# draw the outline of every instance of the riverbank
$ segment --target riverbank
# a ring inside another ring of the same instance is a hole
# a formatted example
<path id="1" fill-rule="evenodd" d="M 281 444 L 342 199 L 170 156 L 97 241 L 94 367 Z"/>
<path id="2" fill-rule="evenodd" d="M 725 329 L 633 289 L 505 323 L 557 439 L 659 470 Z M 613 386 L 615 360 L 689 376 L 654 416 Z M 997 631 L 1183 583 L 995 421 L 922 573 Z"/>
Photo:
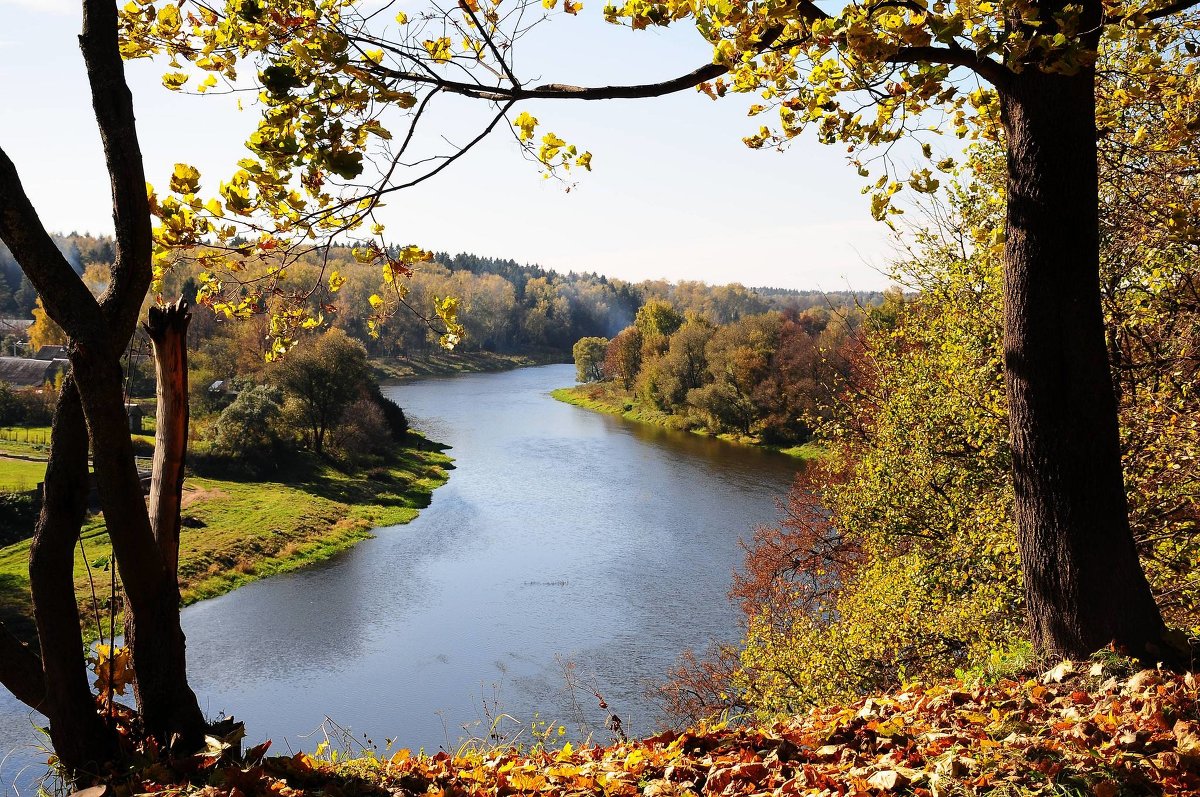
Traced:
<path id="1" fill-rule="evenodd" d="M 807 462 L 821 457 L 824 453 L 819 446 L 809 443 L 793 446 L 779 446 L 764 444 L 758 438 L 732 434 L 712 435 L 708 430 L 689 427 L 686 419 L 644 404 L 612 382 L 599 382 L 552 390 L 550 395 L 557 400 L 586 409 L 618 416 L 631 421 L 712 437 L 741 445 L 773 451 Z"/>
<path id="2" fill-rule="evenodd" d="M 275 482 L 189 477 L 184 486 L 179 572 L 183 602 L 187 604 L 224 594 L 253 581 L 297 569 L 328 558 L 372 536 L 372 529 L 408 523 L 430 502 L 433 490 L 447 481 L 452 461 L 442 447 L 412 434 L 409 446 L 394 452 L 384 464 L 350 475 L 310 455 L 299 455 L 288 476 Z M 88 519 L 82 534 L 83 556 L 76 557 L 75 579 L 86 636 L 94 639 L 107 624 L 106 607 L 111 590 L 111 546 L 100 516 Z M 0 619 L 17 634 L 31 639 L 33 626 L 29 597 L 28 566 L 30 539 L 0 549 Z"/>
<path id="3" fill-rule="evenodd" d="M 453 352 L 437 349 L 424 356 L 388 358 L 375 358 L 370 361 L 378 380 L 407 380 L 431 376 L 452 375 L 462 373 L 481 373 L 505 371 L 525 367 L 569 362 L 569 357 L 561 352 L 544 352 L 525 354 L 504 354 L 484 351 L 470 352 Z"/>

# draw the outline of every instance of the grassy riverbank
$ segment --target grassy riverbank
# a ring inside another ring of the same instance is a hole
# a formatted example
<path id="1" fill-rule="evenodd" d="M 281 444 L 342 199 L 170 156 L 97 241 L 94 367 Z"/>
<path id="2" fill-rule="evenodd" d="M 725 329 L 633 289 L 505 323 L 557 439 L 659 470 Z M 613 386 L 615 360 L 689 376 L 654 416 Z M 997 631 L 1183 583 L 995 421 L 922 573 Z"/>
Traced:
<path id="1" fill-rule="evenodd" d="M 690 427 L 686 418 L 664 412 L 641 401 L 612 382 L 600 382 L 552 390 L 551 396 L 560 401 L 590 410 L 619 416 L 628 420 L 681 431 L 687 431 L 706 436 L 712 436 L 707 430 Z M 714 437 L 730 442 L 775 451 L 803 461 L 813 460 L 822 456 L 821 448 L 813 444 L 783 447 L 764 444 L 758 438 L 732 434 L 721 434 Z"/>
<path id="2" fill-rule="evenodd" d="M 504 371 L 524 367 L 569 362 L 568 357 L 560 352 L 545 352 L 526 354 L 503 354 L 483 351 L 473 352 L 449 352 L 442 350 L 434 350 L 423 356 L 372 359 L 371 363 L 378 379 L 403 380 L 431 376 Z"/>
<path id="3" fill-rule="evenodd" d="M 185 480 L 179 575 L 185 604 L 226 593 L 254 580 L 297 569 L 329 557 L 371 536 L 372 528 L 408 523 L 429 503 L 434 489 L 447 481 L 451 459 L 438 446 L 413 435 L 412 442 L 422 446 L 398 449 L 385 464 L 349 475 L 310 455 L 298 455 L 288 474 L 277 481 L 244 481 L 194 477 Z M 84 556 L 76 558 L 76 592 L 80 595 L 86 635 L 97 636 L 97 614 L 105 627 L 111 574 L 105 570 L 112 550 L 101 517 L 89 518 L 82 535 Z M 28 576 L 29 540 L 0 548 L 0 619 L 17 634 L 28 635 L 32 629 Z"/>

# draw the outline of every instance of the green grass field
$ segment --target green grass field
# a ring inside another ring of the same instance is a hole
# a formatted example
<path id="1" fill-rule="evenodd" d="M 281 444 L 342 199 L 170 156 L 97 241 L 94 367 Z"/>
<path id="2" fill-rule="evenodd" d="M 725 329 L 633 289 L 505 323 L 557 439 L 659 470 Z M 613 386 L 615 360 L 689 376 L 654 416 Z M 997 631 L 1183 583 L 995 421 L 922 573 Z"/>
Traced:
<path id="1" fill-rule="evenodd" d="M 6 457 L 0 454 L 0 491 L 7 492 L 22 492 L 36 488 L 37 484 L 42 481 L 47 464 L 43 461 L 35 461 Z"/>

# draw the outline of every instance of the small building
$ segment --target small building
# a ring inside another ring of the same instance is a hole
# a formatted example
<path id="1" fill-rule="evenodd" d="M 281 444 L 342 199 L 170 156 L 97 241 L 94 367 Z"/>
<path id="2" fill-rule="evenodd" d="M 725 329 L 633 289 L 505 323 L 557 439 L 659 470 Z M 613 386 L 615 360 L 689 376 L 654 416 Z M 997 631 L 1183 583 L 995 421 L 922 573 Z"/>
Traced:
<path id="1" fill-rule="evenodd" d="M 61 345 L 43 345 L 33 355 L 33 359 L 40 360 L 63 360 L 67 359 L 66 347 Z"/>
<path id="2" fill-rule="evenodd" d="M 0 381 L 7 383 L 15 388 L 40 390 L 47 384 L 54 384 L 59 374 L 65 371 L 69 363 L 66 359 L 45 360 L 5 356 L 0 356 Z"/>
<path id="3" fill-rule="evenodd" d="M 209 386 L 208 391 L 211 396 L 221 396 L 228 392 L 228 384 L 226 380 L 216 380 Z"/>
<path id="4" fill-rule="evenodd" d="M 128 420 L 129 430 L 131 434 L 141 434 L 143 431 L 143 421 L 145 414 L 141 407 L 136 404 L 126 404 L 125 408 Z"/>

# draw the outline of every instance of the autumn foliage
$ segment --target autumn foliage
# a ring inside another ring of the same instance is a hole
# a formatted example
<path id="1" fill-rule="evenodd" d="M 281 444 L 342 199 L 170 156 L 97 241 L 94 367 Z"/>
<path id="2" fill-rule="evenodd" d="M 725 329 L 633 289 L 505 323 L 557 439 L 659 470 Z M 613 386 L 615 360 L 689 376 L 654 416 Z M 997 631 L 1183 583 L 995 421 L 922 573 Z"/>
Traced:
<path id="1" fill-rule="evenodd" d="M 973 180 L 961 187 L 949 207 L 932 208 L 913 234 L 912 256 L 894 274 L 912 290 L 907 297 L 874 310 L 846 355 L 851 366 L 818 436 L 829 456 L 799 476 L 777 527 L 757 530 L 732 592 L 746 614 L 746 637 L 735 666 L 685 661 L 667 695 L 676 710 L 695 717 L 734 705 L 769 712 L 798 711 L 813 703 L 895 688 L 907 678 L 936 678 L 1021 665 L 1029 655 L 1016 538 L 1001 329 L 1002 284 L 999 257 L 1003 180 L 994 155 L 979 149 L 973 162 Z M 1200 322 L 1191 242 L 1168 230 L 1125 235 L 1130 206 L 1111 199 L 1103 215 L 1110 232 L 1103 259 L 1109 352 L 1120 407 L 1122 455 L 1134 540 L 1157 602 L 1170 625 L 1195 634 L 1200 596 L 1193 565 L 1200 550 L 1197 520 L 1200 407 L 1194 394 L 1195 334 Z M 1148 215 L 1162 202 L 1188 199 L 1191 189 L 1163 177 L 1157 194 L 1139 193 Z M 707 703 L 685 696 L 727 695 Z"/>
<path id="2" fill-rule="evenodd" d="M 1195 678 L 1150 670 L 1131 673 L 1126 662 L 1110 656 L 1076 664 L 1064 663 L 1039 677 L 981 682 L 910 683 L 895 692 L 814 708 L 786 721 L 745 726 L 710 723 L 641 740 L 549 750 L 540 741 L 528 749 L 465 746 L 453 754 L 419 755 L 407 750 L 348 749 L 264 759 L 265 745 L 239 758 L 227 742 L 211 738 L 209 749 L 188 760 L 164 761 L 141 772 L 127 790 L 141 794 L 169 793 L 202 797 L 299 797 L 310 794 L 469 797 L 593 797 L 685 797 L 911 795 L 993 795 L 1086 794 L 1108 797 L 1124 794 L 1191 795 L 1200 789 L 1200 697 Z"/>

